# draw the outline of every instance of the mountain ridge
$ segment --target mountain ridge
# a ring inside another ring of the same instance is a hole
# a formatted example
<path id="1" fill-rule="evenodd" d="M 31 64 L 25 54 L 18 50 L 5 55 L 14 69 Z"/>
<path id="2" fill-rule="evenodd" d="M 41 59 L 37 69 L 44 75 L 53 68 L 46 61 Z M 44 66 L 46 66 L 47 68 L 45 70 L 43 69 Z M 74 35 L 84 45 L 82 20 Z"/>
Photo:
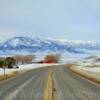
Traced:
<path id="1" fill-rule="evenodd" d="M 86 50 L 100 50 L 100 45 L 98 43 L 91 41 L 86 41 L 70 40 L 56 39 L 46 38 L 34 37 L 36 38 L 32 37 L 15 37 L 7 40 L 3 43 L 1 43 L 0 48 L 0 54 L 3 54 L 8 53 L 13 54 L 18 51 L 19 52 L 21 51 L 31 53 L 39 52 L 44 51 L 44 52 L 47 51 L 54 52 L 58 51 L 61 52 L 65 51 L 71 53 L 79 53 L 83 54 L 86 53 Z"/>

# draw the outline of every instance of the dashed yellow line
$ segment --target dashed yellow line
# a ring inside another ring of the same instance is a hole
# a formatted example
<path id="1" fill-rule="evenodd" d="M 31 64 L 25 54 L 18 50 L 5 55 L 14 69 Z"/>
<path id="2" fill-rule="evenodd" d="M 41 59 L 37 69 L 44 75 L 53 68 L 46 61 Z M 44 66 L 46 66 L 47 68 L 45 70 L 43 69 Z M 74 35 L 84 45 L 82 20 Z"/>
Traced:
<path id="1" fill-rule="evenodd" d="M 54 92 L 54 88 L 53 77 L 53 73 L 54 72 L 50 71 L 48 77 L 47 83 L 45 91 L 45 100 L 56 100 L 55 97 Z"/>

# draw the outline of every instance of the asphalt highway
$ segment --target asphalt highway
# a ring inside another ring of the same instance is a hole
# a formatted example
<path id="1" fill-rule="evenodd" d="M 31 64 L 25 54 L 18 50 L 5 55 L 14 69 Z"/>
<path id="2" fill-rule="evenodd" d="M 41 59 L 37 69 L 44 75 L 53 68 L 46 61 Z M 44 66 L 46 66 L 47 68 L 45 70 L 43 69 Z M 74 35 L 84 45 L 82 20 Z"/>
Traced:
<path id="1" fill-rule="evenodd" d="M 11 79 L 9 79 L 5 81 L 0 82 L 0 100 L 100 100 L 100 87 L 93 84 L 85 79 L 74 73 L 69 70 L 67 65 L 58 65 L 49 67 L 43 68 L 41 68 L 29 71 L 28 72 Z"/>

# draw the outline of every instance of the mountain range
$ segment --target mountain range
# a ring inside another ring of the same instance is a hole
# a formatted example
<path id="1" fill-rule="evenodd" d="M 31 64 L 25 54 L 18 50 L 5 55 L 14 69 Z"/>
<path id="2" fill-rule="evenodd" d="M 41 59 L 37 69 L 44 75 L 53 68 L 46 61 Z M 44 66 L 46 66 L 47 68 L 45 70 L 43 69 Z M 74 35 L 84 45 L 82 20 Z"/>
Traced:
<path id="1" fill-rule="evenodd" d="M 19 54 L 23 53 L 21 54 L 27 53 L 32 54 L 30 53 L 45 52 L 58 52 L 62 53 L 65 52 L 77 54 L 85 54 L 95 50 L 99 52 L 100 50 L 100 44 L 95 42 L 89 41 L 85 41 L 71 40 L 55 39 L 47 38 L 29 37 L 16 37 L 9 39 L 4 42 L 0 44 L 0 54 Z"/>

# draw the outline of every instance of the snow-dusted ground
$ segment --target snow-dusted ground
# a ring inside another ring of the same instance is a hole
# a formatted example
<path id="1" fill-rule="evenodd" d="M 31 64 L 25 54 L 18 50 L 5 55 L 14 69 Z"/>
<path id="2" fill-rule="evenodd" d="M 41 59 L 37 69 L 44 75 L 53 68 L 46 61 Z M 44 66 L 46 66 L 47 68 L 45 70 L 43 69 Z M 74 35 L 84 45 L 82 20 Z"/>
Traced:
<path id="1" fill-rule="evenodd" d="M 79 66 L 76 67 L 86 71 L 94 73 L 100 73 L 100 67 L 96 67 L 94 66 L 93 68 L 89 67 Z"/>
<path id="2" fill-rule="evenodd" d="M 21 65 L 20 64 L 19 69 L 23 70 L 24 69 L 28 70 L 29 69 L 33 69 L 37 68 L 50 66 L 55 65 L 61 65 L 59 64 L 29 64 L 25 65 Z"/>
<path id="3" fill-rule="evenodd" d="M 95 76 L 100 78 L 100 55 L 99 54 L 97 55 L 93 56 L 95 55 L 91 56 L 87 57 L 88 58 L 81 59 L 77 62 L 75 64 L 77 65 L 77 69 L 78 68 L 92 74 Z"/>
<path id="4" fill-rule="evenodd" d="M 6 70 L 6 74 L 9 74 L 15 71 L 20 71 L 18 72 L 23 71 L 24 71 L 32 69 L 36 69 L 37 68 L 50 66 L 55 65 L 61 65 L 59 64 L 29 64 L 25 65 L 20 65 L 18 69 L 8 69 L 6 68 L 5 72 Z M 4 70 L 0 68 L 0 75 L 3 75 L 4 74 Z"/>

